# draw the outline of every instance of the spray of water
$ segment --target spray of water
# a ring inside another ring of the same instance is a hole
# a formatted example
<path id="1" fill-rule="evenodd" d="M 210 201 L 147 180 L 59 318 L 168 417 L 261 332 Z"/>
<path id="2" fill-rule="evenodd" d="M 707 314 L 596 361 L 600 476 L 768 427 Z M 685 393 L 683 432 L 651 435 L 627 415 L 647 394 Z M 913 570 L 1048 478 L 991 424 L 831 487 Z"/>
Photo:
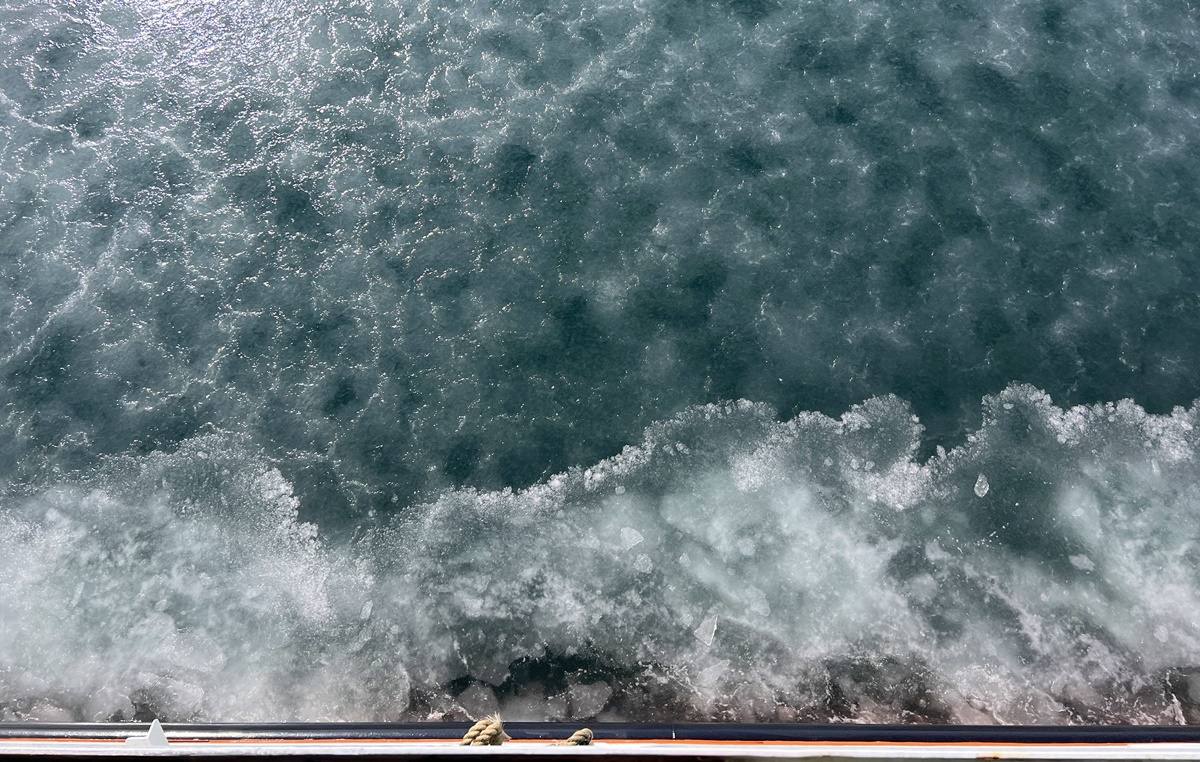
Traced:
<path id="1" fill-rule="evenodd" d="M 1131 403 L 1059 409 L 1034 388 L 1016 386 L 985 400 L 984 425 L 961 447 L 918 462 L 919 424 L 902 400 L 872 399 L 837 419 L 810 413 L 779 423 L 764 406 L 745 403 L 696 407 L 650 428 L 641 443 L 612 458 L 519 491 L 454 491 L 407 513 L 381 521 L 356 539 L 331 543 L 297 518 L 297 502 L 284 478 L 243 442 L 223 436 L 198 437 L 174 454 L 118 458 L 88 480 L 6 500 L 0 519 L 0 710 L 8 717 L 99 719 L 140 716 L 204 720 L 458 718 L 499 707 L 512 719 L 625 718 L 944 720 L 963 722 L 1170 721 L 1197 716 L 1195 653 L 1200 642 L 1195 408 L 1153 417 Z"/>

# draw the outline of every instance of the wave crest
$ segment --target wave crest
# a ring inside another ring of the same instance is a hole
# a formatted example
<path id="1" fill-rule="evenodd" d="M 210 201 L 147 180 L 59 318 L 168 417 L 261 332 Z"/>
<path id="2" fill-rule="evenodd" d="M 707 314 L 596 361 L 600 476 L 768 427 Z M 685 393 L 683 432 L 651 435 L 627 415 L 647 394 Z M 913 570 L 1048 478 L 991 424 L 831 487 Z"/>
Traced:
<path id="1" fill-rule="evenodd" d="M 176 720 L 454 718 L 498 707 L 513 719 L 615 718 L 1005 722 L 1167 722 L 1200 718 L 1200 705 L 1189 692 L 1200 642 L 1195 407 L 1156 417 L 1130 402 L 1061 409 L 1036 388 L 1016 385 L 984 400 L 984 423 L 962 446 L 920 462 L 921 425 L 905 402 L 893 397 L 870 399 L 837 419 L 810 412 L 780 423 L 767 406 L 744 402 L 696 407 L 648 429 L 642 442 L 609 459 L 521 491 L 459 490 L 366 529 L 355 541 L 325 542 L 297 518 L 297 502 L 284 478 L 250 448 L 213 436 L 193 440 L 176 454 L 118 460 L 87 484 L 55 487 L 5 504 L 0 573 L 10 582 L 0 594 L 0 709 L 7 717 L 50 715 L 91 720 L 145 712 Z"/>

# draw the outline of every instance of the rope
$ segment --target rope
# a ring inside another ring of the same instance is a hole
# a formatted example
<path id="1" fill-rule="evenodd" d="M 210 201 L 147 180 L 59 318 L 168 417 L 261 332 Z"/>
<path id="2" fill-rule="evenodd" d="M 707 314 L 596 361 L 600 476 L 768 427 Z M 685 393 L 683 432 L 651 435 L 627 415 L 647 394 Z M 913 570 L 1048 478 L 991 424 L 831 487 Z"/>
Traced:
<path id="1" fill-rule="evenodd" d="M 475 723 L 463 737 L 460 746 L 498 746 L 511 739 L 504 730 L 502 721 L 498 714 L 493 714 Z M 593 731 L 588 728 L 584 728 L 575 732 L 565 741 L 565 745 L 580 746 L 590 745 L 593 739 Z"/>
<path id="2" fill-rule="evenodd" d="M 498 746 L 510 738 L 504 731 L 502 722 L 499 715 L 494 714 L 475 723 L 464 736 L 460 745 L 467 746 Z"/>

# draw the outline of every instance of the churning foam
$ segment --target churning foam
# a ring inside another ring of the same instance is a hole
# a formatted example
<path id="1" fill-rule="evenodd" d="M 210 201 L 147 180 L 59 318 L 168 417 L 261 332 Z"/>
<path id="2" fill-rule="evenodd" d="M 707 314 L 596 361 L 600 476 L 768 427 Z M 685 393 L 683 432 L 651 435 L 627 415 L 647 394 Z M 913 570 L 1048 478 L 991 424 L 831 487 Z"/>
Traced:
<path id="1" fill-rule="evenodd" d="M 1195 408 L 1154 417 L 1130 402 L 1061 409 L 1035 388 L 1014 386 L 984 401 L 984 423 L 963 446 L 919 463 L 920 424 L 899 398 L 873 398 L 836 419 L 809 412 L 780 423 L 767 407 L 747 402 L 696 407 L 648 429 L 643 442 L 612 458 L 520 491 L 454 491 L 334 544 L 297 518 L 298 502 L 283 477 L 246 443 L 217 435 L 193 439 L 176 453 L 116 459 L 89 479 L 6 500 L 0 520 L 0 705 L 3 716 L 92 720 L 153 714 L 173 720 L 415 719 L 456 717 L 498 706 L 515 719 L 628 718 L 947 720 L 962 722 L 1175 721 L 1194 712 L 1200 603 Z"/>

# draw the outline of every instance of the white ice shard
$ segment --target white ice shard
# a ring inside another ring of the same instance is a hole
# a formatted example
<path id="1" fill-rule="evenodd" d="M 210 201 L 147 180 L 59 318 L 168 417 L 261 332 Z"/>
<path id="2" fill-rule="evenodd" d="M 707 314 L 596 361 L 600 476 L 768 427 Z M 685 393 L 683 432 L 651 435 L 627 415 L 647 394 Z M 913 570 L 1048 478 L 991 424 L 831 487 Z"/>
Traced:
<path id="1" fill-rule="evenodd" d="M 703 643 L 707 646 L 711 646 L 715 638 L 715 634 L 718 618 L 715 614 L 703 620 L 699 626 L 693 633 L 696 639 Z"/>

